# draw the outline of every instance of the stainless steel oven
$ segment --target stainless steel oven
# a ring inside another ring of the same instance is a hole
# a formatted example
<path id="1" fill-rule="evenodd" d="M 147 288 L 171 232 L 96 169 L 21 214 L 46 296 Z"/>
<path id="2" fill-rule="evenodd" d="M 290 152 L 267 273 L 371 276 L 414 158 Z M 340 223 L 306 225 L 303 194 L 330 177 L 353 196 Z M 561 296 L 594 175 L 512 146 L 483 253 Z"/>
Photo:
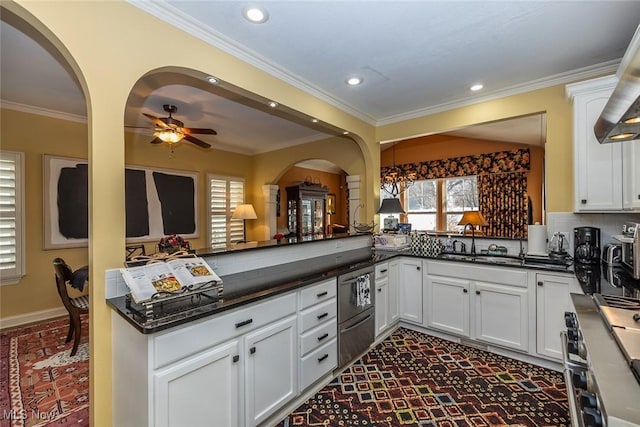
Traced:
<path id="1" fill-rule="evenodd" d="M 640 223 L 627 222 L 623 224 L 623 235 L 612 236 L 621 243 L 622 248 L 621 261 L 622 265 L 630 272 L 634 279 L 640 279 Z"/>
<path id="2" fill-rule="evenodd" d="M 374 282 L 374 267 L 371 266 L 346 273 L 338 277 L 338 311 L 339 333 L 338 338 L 339 362 L 339 368 L 343 367 L 365 352 L 374 341 L 375 335 L 375 314 L 374 305 L 375 294 L 373 290 Z"/>

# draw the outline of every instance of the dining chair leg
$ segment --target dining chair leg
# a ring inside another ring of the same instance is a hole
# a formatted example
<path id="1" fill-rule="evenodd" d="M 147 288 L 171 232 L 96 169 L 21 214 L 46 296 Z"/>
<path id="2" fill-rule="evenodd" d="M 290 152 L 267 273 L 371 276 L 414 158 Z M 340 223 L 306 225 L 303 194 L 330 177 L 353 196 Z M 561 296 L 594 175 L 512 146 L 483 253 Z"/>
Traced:
<path id="1" fill-rule="evenodd" d="M 79 315 L 73 318 L 74 338 L 74 342 L 71 354 L 73 357 L 76 353 L 80 342 L 81 330 L 81 320 Z"/>
<path id="2" fill-rule="evenodd" d="M 70 313 L 69 316 L 69 328 L 65 343 L 69 343 L 70 342 L 74 332 L 74 324 L 73 317 Z"/>

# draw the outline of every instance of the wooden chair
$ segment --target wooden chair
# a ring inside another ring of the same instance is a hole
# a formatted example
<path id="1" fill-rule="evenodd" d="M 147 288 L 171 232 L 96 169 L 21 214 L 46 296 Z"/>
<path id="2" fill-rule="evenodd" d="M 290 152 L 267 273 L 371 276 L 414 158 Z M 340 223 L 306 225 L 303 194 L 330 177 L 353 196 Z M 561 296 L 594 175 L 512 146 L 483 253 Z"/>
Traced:
<path id="1" fill-rule="evenodd" d="M 71 356 L 75 355 L 79 345 L 81 333 L 81 314 L 89 314 L 89 300 L 87 295 L 73 298 L 69 297 L 67 286 L 73 276 L 72 270 L 65 262 L 62 258 L 55 258 L 53 261 L 57 290 L 63 303 L 69 314 L 70 325 L 65 343 L 69 343 L 73 336 L 74 340 Z"/>

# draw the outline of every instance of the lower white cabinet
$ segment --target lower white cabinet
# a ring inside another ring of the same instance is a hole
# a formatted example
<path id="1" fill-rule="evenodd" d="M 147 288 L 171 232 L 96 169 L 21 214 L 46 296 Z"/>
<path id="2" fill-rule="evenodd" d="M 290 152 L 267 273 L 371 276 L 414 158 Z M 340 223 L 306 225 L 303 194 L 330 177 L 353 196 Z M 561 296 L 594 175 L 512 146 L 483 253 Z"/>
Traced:
<path id="1" fill-rule="evenodd" d="M 428 275 L 426 289 L 427 295 L 425 300 L 426 306 L 426 326 L 431 328 L 466 337 L 470 337 L 470 323 L 469 319 L 470 309 L 470 297 L 469 292 L 470 284 L 469 280 L 448 277 L 436 275 Z"/>
<path id="2" fill-rule="evenodd" d="M 165 426 L 190 426 L 253 427 L 265 420 L 298 394 L 298 291 L 283 295 L 153 334 L 141 334 L 116 313 L 112 313 L 113 424 L 120 427 Z"/>
<path id="3" fill-rule="evenodd" d="M 216 347 L 186 361 L 174 364 L 167 368 L 154 372 L 153 379 L 155 389 L 154 406 L 155 425 L 159 427 L 172 426 L 202 426 L 213 425 L 221 427 L 235 427 L 239 425 L 240 378 L 239 347 L 239 340 L 235 339 Z M 195 399 L 194 396 L 207 396 L 206 401 L 202 399 Z"/>
<path id="4" fill-rule="evenodd" d="M 255 427 L 297 394 L 297 330 L 296 315 L 291 316 L 249 334 L 245 337 L 245 389 L 246 425 Z"/>
<path id="5" fill-rule="evenodd" d="M 389 320 L 389 263 L 386 262 L 375 264 L 375 333 L 376 337 L 380 336 L 390 325 Z"/>
<path id="6" fill-rule="evenodd" d="M 423 320 L 423 285 L 422 260 L 418 258 L 402 258 L 399 265 L 400 289 L 400 319 L 411 322 L 421 324 Z"/>
<path id="7" fill-rule="evenodd" d="M 400 277 L 400 260 L 396 259 L 389 262 L 388 285 L 388 314 L 387 312 L 389 326 L 395 325 L 399 320 L 400 316 L 399 299 Z"/>
<path id="8" fill-rule="evenodd" d="M 576 282 L 576 278 L 571 275 L 561 275 L 545 274 L 537 273 L 536 278 L 536 349 L 538 354 L 561 360 L 562 356 L 560 333 L 566 329 L 564 321 L 564 313 L 568 311 L 574 311 L 571 306 L 570 292 L 573 282 Z"/>
<path id="9" fill-rule="evenodd" d="M 478 340 L 526 352 L 529 348 L 529 326 L 528 289 L 523 287 L 475 281 L 474 286 L 474 307 L 475 317 L 474 321 L 475 337 Z"/>

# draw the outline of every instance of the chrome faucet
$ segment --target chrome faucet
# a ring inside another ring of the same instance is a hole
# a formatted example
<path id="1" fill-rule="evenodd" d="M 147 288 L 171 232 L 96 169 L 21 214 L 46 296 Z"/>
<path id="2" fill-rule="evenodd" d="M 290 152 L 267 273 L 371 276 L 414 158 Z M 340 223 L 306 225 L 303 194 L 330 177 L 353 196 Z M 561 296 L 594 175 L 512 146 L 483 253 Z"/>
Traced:
<path id="1" fill-rule="evenodd" d="M 466 223 L 463 230 L 463 235 L 466 235 L 466 231 L 468 225 L 469 227 L 470 225 L 472 233 L 471 250 L 470 254 L 474 255 L 476 254 L 475 243 L 475 229 L 473 224 L 469 223 Z"/>

